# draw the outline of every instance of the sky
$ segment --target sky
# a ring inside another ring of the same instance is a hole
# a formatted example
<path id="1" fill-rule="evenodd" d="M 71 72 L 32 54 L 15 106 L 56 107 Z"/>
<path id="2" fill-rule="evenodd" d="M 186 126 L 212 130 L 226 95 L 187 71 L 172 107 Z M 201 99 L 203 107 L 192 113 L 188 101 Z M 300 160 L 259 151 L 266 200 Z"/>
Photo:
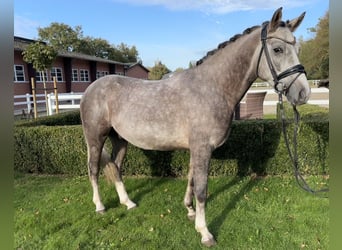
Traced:
<path id="1" fill-rule="evenodd" d="M 117 45 L 123 42 L 129 46 L 136 46 L 144 66 L 151 67 L 159 60 L 171 70 L 188 67 L 190 62 L 199 60 L 210 50 L 216 48 L 218 44 L 243 31 L 249 27 L 262 24 L 262 22 L 270 20 L 275 10 L 283 6 L 283 20 L 297 18 L 301 13 L 306 12 L 304 20 L 295 33 L 297 38 L 301 37 L 306 40 L 312 38 L 314 34 L 308 31 L 309 28 L 315 27 L 329 9 L 329 0 L 181 0 L 57 0 L 37 0 L 33 1 L 21 0 L 14 0 L 14 35 L 32 39 L 38 38 L 38 28 L 48 27 L 53 21 L 66 24 L 73 28 L 78 25 L 82 26 L 83 35 L 107 40 L 110 44 Z"/>

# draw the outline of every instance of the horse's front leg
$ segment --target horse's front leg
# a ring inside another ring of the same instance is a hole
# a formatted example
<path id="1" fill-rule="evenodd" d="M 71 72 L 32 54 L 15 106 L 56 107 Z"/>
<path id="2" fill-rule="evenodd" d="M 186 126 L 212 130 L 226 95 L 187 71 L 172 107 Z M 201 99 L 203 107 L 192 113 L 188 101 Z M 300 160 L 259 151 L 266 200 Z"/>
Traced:
<path id="1" fill-rule="evenodd" d="M 207 188 L 208 176 L 209 164 L 212 151 L 211 147 L 208 145 L 206 146 L 198 147 L 192 150 L 191 151 L 190 165 L 193 170 L 193 176 L 194 186 L 193 190 L 195 195 L 196 203 L 196 209 L 195 226 L 196 230 L 200 233 L 202 238 L 201 243 L 207 246 L 212 246 L 216 244 L 213 235 L 209 231 L 206 224 L 205 213 L 205 205 L 207 194 Z"/>

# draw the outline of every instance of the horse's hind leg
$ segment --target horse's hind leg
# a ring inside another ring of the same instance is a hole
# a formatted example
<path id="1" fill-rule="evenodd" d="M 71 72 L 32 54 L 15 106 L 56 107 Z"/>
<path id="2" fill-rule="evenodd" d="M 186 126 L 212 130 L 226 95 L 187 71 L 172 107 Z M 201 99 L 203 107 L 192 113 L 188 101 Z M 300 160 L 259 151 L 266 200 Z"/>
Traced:
<path id="1" fill-rule="evenodd" d="M 101 213 L 105 212 L 105 208 L 101 200 L 99 192 L 98 181 L 100 166 L 100 162 L 101 154 L 104 142 L 106 137 L 101 136 L 97 136 L 93 137 L 91 133 L 89 133 L 85 132 L 86 142 L 87 142 L 88 156 L 88 171 L 89 177 L 93 190 L 93 201 L 96 207 L 96 212 Z"/>
<path id="2" fill-rule="evenodd" d="M 188 211 L 188 213 L 187 215 L 190 220 L 195 220 L 196 213 L 194 209 L 193 203 L 193 199 L 194 195 L 193 190 L 194 183 L 193 178 L 193 168 L 191 164 L 190 163 L 188 177 L 188 182 L 186 191 L 184 199 L 184 204 Z"/>
<path id="3" fill-rule="evenodd" d="M 130 200 L 127 193 L 124 185 L 122 180 L 121 171 L 121 166 L 127 150 L 127 141 L 119 137 L 119 135 L 113 130 L 110 131 L 109 136 L 113 147 L 112 152 L 112 159 L 114 159 L 114 162 L 109 162 L 105 169 L 106 176 L 110 178 L 114 184 L 119 197 L 120 203 L 127 206 L 127 209 L 130 209 L 136 207 L 136 204 Z"/>

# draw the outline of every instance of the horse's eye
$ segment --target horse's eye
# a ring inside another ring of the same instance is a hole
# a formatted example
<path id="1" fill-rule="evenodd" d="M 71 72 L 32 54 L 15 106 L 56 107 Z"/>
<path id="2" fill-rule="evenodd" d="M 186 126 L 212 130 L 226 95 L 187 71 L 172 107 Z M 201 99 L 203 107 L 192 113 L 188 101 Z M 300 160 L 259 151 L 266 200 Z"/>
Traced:
<path id="1" fill-rule="evenodd" d="M 283 53 L 283 49 L 279 47 L 273 49 L 275 53 L 279 54 L 277 53 Z"/>

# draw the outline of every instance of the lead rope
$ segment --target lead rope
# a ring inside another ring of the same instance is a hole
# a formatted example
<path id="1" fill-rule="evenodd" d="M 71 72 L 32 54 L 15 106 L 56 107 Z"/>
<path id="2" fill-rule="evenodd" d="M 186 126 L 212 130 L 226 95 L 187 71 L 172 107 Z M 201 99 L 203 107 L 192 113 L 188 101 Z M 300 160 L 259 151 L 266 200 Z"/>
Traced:
<path id="1" fill-rule="evenodd" d="M 287 133 L 287 129 L 285 112 L 282 97 L 282 93 L 278 93 L 279 97 L 279 104 L 278 102 L 282 123 L 282 129 L 286 146 L 294 169 L 294 173 L 297 183 L 299 187 L 306 191 L 315 195 L 318 195 L 322 193 L 328 192 L 330 190 L 327 188 L 325 188 L 317 190 L 313 190 L 308 184 L 300 172 L 299 166 L 298 164 L 297 141 L 297 137 L 300 119 L 300 115 L 295 105 L 292 105 L 294 113 L 294 121 L 295 123 L 293 135 L 293 151 L 291 151 L 291 150 Z M 327 198 L 326 196 L 319 196 Z"/>

